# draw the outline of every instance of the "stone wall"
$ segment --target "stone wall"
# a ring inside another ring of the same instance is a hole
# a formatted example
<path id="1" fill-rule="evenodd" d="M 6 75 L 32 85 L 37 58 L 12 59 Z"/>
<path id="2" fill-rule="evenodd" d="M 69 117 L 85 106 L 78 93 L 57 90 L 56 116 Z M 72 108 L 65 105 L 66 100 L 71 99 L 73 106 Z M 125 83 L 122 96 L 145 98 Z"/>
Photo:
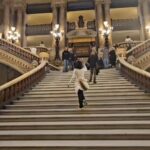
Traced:
<path id="1" fill-rule="evenodd" d="M 1 85 L 19 76 L 21 74 L 11 68 L 2 64 L 0 64 L 0 85 Z"/>

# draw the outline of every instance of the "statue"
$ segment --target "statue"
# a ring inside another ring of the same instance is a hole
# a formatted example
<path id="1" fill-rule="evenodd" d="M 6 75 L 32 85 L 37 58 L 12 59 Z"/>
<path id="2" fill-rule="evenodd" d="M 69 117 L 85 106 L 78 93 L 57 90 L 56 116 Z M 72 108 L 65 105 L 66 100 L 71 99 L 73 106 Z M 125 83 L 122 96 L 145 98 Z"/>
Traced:
<path id="1" fill-rule="evenodd" d="M 83 16 L 80 15 L 79 18 L 78 22 L 78 26 L 79 28 L 83 28 L 84 27 L 84 23 Z"/>

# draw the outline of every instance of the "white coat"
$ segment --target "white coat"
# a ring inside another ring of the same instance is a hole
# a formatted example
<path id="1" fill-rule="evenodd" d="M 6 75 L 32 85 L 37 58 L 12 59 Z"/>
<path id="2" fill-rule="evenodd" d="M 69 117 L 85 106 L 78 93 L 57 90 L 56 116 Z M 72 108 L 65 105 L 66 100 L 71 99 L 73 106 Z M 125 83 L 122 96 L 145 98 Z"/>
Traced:
<path id="1" fill-rule="evenodd" d="M 78 93 L 78 90 L 83 90 L 79 82 L 79 80 L 83 80 L 83 81 L 87 82 L 87 79 L 85 79 L 85 71 L 87 71 L 87 69 L 85 65 L 82 69 L 74 69 L 72 76 L 69 82 L 69 83 L 72 82 L 73 78 L 75 81 L 75 92 Z"/>

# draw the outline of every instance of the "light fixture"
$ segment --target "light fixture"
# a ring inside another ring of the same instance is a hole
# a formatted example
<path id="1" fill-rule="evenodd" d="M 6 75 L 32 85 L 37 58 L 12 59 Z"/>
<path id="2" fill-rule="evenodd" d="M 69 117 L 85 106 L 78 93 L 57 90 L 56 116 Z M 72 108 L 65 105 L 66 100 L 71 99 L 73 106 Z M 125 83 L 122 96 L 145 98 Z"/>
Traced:
<path id="1" fill-rule="evenodd" d="M 16 28 L 12 26 L 11 28 L 12 29 L 7 32 L 7 40 L 11 41 L 13 43 L 18 43 L 19 41 L 20 36 L 19 32 L 16 31 Z"/>
<path id="2" fill-rule="evenodd" d="M 59 24 L 55 24 L 54 28 L 50 33 L 54 36 L 55 40 L 55 49 L 56 53 L 55 56 L 55 60 L 60 60 L 59 51 L 60 47 L 59 46 L 60 37 L 61 38 L 63 34 L 63 32 L 59 30 L 59 26 L 60 28 Z"/>
<path id="3" fill-rule="evenodd" d="M 104 21 L 104 29 L 99 29 L 100 33 L 105 36 L 108 36 L 113 29 L 113 27 L 109 26 L 108 22 L 106 21 Z"/>

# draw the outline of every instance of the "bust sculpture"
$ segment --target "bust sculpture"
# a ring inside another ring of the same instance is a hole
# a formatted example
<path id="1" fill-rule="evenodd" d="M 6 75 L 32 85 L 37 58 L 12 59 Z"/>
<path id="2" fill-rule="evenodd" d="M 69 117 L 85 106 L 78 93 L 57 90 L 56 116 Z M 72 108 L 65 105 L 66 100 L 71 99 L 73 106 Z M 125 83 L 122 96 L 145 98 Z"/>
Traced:
<path id="1" fill-rule="evenodd" d="M 81 16 L 80 14 L 78 22 L 78 26 L 79 28 L 83 28 L 84 26 L 84 22 L 82 14 Z"/>

